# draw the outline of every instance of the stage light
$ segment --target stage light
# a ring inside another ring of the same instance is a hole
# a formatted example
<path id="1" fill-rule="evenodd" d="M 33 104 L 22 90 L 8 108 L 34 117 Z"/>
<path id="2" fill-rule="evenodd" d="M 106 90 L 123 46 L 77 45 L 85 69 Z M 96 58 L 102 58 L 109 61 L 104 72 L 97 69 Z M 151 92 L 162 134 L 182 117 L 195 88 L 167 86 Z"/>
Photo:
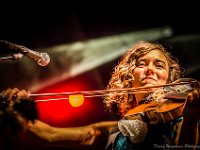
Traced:
<path id="1" fill-rule="evenodd" d="M 80 94 L 76 94 L 78 95 L 70 95 L 69 98 L 69 103 L 70 103 L 72 107 L 79 107 L 83 104 L 84 100 L 84 96 Z"/>

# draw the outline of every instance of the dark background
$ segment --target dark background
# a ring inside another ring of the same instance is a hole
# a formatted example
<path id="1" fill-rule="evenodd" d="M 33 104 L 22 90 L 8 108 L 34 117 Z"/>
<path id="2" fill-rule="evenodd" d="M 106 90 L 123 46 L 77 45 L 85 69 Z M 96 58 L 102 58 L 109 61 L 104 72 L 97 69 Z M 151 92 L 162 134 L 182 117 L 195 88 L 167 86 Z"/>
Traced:
<path id="1" fill-rule="evenodd" d="M 104 36 L 146 29 L 156 27 L 160 27 L 166 25 L 170 25 L 174 30 L 174 36 L 178 35 L 195 34 L 199 32 L 199 22 L 198 24 L 199 11 L 195 2 L 182 2 L 177 5 L 169 1 L 165 1 L 158 3 L 153 3 L 141 1 L 141 2 L 134 1 L 124 2 L 117 2 L 94 1 L 87 4 L 87 1 L 83 2 L 70 1 L 65 4 L 60 2 L 39 3 L 31 1 L 26 3 L 13 3 L 6 4 L 2 3 L 1 8 L 1 29 L 0 31 L 2 39 L 6 39 L 18 43 L 20 43 L 32 48 L 40 46 L 48 46 L 61 43 L 65 43 L 88 39 Z"/>

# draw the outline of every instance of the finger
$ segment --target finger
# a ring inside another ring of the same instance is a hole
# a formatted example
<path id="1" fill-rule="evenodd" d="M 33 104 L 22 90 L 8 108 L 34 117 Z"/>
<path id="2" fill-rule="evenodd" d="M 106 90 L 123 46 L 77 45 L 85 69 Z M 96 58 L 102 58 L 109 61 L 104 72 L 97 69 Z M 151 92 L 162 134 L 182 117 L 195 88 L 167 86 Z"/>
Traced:
<path id="1" fill-rule="evenodd" d="M 193 91 L 193 95 L 194 99 L 198 99 L 199 97 L 199 93 L 200 95 L 199 90 L 200 89 L 196 89 Z"/>
<path id="2" fill-rule="evenodd" d="M 101 132 L 100 130 L 96 130 L 95 135 L 98 136 L 102 133 Z"/>
<path id="3" fill-rule="evenodd" d="M 16 99 L 18 100 L 22 98 L 28 98 L 29 96 L 28 97 L 28 92 L 26 90 L 23 90 L 19 91 L 16 95 L 17 98 Z"/>
<path id="4" fill-rule="evenodd" d="M 9 100 L 14 99 L 16 99 L 16 95 L 19 91 L 19 89 L 15 88 L 8 90 L 6 94 Z"/>
<path id="5" fill-rule="evenodd" d="M 90 135 L 91 137 L 88 141 L 87 143 L 91 145 L 92 144 L 93 144 L 95 140 L 101 133 L 101 131 L 97 129 L 93 130 L 90 134 L 92 135 Z"/>
<path id="6" fill-rule="evenodd" d="M 93 144 L 95 140 L 95 136 L 92 136 L 92 138 L 86 139 L 87 140 L 82 143 L 82 144 L 87 145 L 92 145 Z"/>
<path id="7" fill-rule="evenodd" d="M 193 98 L 193 95 L 191 91 L 187 96 L 186 101 L 186 105 L 187 105 L 192 102 Z"/>
<path id="8" fill-rule="evenodd" d="M 198 107 L 200 104 L 200 96 L 199 92 L 200 94 L 199 89 L 196 89 L 194 90 L 187 95 L 187 97 L 185 105 L 188 107 Z"/>
<path id="9" fill-rule="evenodd" d="M 97 129 L 93 127 L 88 127 L 90 128 L 85 128 L 83 131 L 83 138 L 81 143 L 85 145 L 89 145 L 93 144 L 96 138 L 100 133 L 101 132 Z"/>
<path id="10" fill-rule="evenodd" d="M 1 98 L 3 98 L 7 97 L 7 92 L 8 94 L 11 89 L 12 88 L 10 88 L 7 89 L 2 91 L 0 95 L 1 95 Z"/>
<path id="11" fill-rule="evenodd" d="M 4 98 L 4 94 L 5 90 L 3 90 L 2 92 L 1 90 L 0 97 L 0 98 Z"/>
<path id="12" fill-rule="evenodd" d="M 1 98 L 6 98 L 6 100 L 10 100 L 15 96 L 13 95 L 17 95 L 16 94 L 19 90 L 16 88 L 13 89 L 9 88 L 1 92 Z"/>
<path id="13" fill-rule="evenodd" d="M 86 145 L 90 145 L 93 144 L 96 138 L 96 136 L 95 131 L 94 131 L 87 133 L 85 136 L 83 142 L 82 140 L 82 144 Z"/>

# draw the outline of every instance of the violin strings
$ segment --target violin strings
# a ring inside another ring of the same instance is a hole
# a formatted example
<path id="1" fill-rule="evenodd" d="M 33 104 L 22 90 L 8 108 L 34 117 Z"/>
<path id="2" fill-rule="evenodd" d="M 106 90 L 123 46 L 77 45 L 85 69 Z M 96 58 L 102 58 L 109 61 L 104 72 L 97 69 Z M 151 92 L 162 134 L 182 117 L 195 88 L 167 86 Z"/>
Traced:
<path id="1" fill-rule="evenodd" d="M 51 96 L 65 96 L 81 94 L 82 95 L 86 98 L 86 97 L 90 98 L 91 97 L 103 97 L 108 96 L 114 92 L 114 94 L 120 94 L 118 95 L 125 94 L 133 94 L 146 93 L 153 92 L 153 89 L 164 87 L 170 87 L 178 85 L 190 84 L 195 82 L 196 83 L 198 81 L 183 81 L 185 82 L 176 83 L 172 83 L 164 85 L 159 85 L 148 87 L 129 88 L 117 89 L 106 90 L 102 90 L 84 91 L 66 92 L 54 93 L 48 93 L 32 94 L 28 94 L 28 96 L 33 97 Z M 69 99 L 66 97 L 64 98 L 59 98 L 47 99 L 35 100 L 36 102 L 43 101 L 63 100 L 66 99 L 64 100 Z"/>

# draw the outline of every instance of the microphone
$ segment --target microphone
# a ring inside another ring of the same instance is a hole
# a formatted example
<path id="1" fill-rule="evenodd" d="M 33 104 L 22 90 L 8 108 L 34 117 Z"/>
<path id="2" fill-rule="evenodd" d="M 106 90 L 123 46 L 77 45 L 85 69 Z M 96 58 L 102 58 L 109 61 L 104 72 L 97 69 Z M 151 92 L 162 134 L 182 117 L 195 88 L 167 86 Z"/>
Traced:
<path id="1" fill-rule="evenodd" d="M 43 53 L 42 51 L 42 53 L 35 51 L 31 50 L 24 46 L 15 44 L 4 40 L 0 40 L 0 44 L 3 44 L 3 46 L 10 50 L 13 50 L 24 55 L 28 57 L 34 61 L 38 63 L 37 64 L 41 66 L 45 66 L 49 64 L 50 60 L 50 58 L 48 54 L 47 53 Z"/>

